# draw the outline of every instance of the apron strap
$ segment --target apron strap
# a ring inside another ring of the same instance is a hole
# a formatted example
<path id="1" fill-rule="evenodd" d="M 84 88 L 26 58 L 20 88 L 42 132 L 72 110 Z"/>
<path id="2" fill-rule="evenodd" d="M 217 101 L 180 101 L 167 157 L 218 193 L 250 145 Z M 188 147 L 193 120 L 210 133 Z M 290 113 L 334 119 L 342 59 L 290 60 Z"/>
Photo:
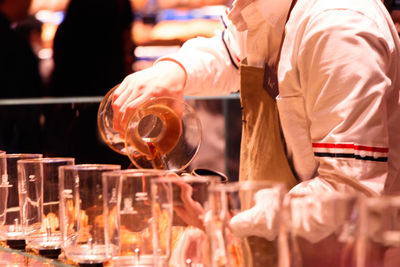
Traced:
<path id="1" fill-rule="evenodd" d="M 266 64 L 265 63 L 264 81 L 263 86 L 264 88 L 268 93 L 271 97 L 271 98 L 275 100 L 279 93 L 279 89 L 278 85 L 277 74 L 278 67 L 281 55 L 281 52 L 283 44 L 286 34 L 286 30 L 285 28 L 282 34 L 280 45 L 278 53 L 277 58 L 274 65 L 270 67 Z M 297 0 L 293 0 L 289 9 L 285 24 L 286 24 L 289 19 L 292 10 L 297 2 Z"/>

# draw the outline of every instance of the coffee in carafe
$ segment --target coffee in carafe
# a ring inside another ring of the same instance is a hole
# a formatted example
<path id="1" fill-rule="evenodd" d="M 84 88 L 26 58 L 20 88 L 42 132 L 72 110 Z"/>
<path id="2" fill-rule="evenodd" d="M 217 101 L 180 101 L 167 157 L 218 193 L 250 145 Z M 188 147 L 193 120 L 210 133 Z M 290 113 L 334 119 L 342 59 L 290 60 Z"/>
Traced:
<path id="1" fill-rule="evenodd" d="M 169 170 L 180 171 L 187 167 L 194 158 L 198 151 L 201 143 L 202 131 L 200 121 L 193 109 L 184 101 L 168 97 L 161 97 L 153 98 L 139 105 L 130 115 L 127 125 L 123 133 L 116 131 L 113 124 L 114 120 L 112 106 L 113 88 L 104 98 L 99 108 L 98 115 L 98 128 L 103 139 L 110 148 L 119 153 L 128 156 L 134 165 L 138 168 L 164 169 Z"/>

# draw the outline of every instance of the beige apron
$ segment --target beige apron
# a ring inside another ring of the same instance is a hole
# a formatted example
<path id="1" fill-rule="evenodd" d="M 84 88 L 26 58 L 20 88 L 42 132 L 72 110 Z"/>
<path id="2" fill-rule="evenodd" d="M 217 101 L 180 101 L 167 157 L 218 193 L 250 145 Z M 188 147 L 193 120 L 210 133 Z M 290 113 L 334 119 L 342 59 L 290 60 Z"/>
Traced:
<path id="1" fill-rule="evenodd" d="M 240 66 L 240 89 L 242 112 L 242 133 L 239 178 L 240 181 L 261 181 L 266 180 L 280 182 L 286 184 L 287 189 L 292 188 L 297 182 L 287 160 L 280 127 L 278 111 L 275 98 L 278 94 L 278 85 L 276 71 L 270 68 L 266 65 L 264 69 L 246 65 L 244 60 Z M 277 262 L 277 242 L 271 242 L 259 237 L 250 237 L 245 239 L 242 247 L 245 257 L 245 263 L 246 267 L 255 267 L 276 266 Z M 294 0 L 289 11 L 289 15 L 296 2 L 296 0 Z M 276 64 L 277 65 L 279 61 L 279 55 Z M 281 43 L 285 35 L 283 34 Z"/>
<path id="2" fill-rule="evenodd" d="M 264 77 L 275 73 L 268 70 L 264 71 L 264 68 L 258 68 L 240 64 L 241 84 L 242 130 L 239 181 L 259 181 L 266 180 L 286 183 L 287 190 L 294 186 L 297 182 L 292 172 L 287 160 L 281 134 L 277 106 L 275 101 L 263 86 L 265 80 L 274 81 L 275 77 Z M 256 237 L 248 237 L 243 245 L 244 250 L 246 267 L 257 267 L 274 266 L 277 261 L 277 251 L 276 242 L 269 242 L 262 238 Z M 277 84 L 273 82 L 266 82 L 266 86 Z M 268 88 L 273 91 L 278 89 Z"/>
<path id="3" fill-rule="evenodd" d="M 252 181 L 263 180 L 282 182 L 286 184 L 288 189 L 294 186 L 297 182 L 292 172 L 287 160 L 281 134 L 277 107 L 275 101 L 270 95 L 267 90 L 278 90 L 273 88 L 267 89 L 264 88 L 264 74 L 268 76 L 274 73 L 263 68 L 258 68 L 241 64 L 240 68 L 241 82 L 241 90 L 240 88 L 242 111 L 242 133 L 240 163 L 239 180 L 244 181 L 248 180 Z M 267 82 L 265 86 L 275 85 L 274 77 L 266 77 L 266 80 L 272 80 L 272 82 Z"/>

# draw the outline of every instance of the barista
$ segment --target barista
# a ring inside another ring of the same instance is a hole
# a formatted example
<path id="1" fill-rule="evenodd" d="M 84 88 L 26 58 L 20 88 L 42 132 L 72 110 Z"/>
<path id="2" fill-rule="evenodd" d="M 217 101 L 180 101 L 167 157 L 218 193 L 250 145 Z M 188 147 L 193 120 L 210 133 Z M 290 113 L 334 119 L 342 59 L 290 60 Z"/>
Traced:
<path id="1" fill-rule="evenodd" d="M 187 41 L 176 54 L 161 58 L 152 67 L 127 76 L 116 91 L 113 104 L 117 125 L 122 129 L 131 111 L 139 104 L 151 97 L 166 96 L 181 98 L 185 95 L 218 95 L 232 93 L 240 89 L 243 112 L 243 134 L 239 180 L 283 179 L 290 185 L 300 181 L 292 190 L 309 192 L 330 190 L 347 191 L 358 190 L 369 196 L 400 191 L 400 171 L 396 166 L 400 159 L 400 107 L 399 98 L 400 68 L 399 53 L 400 45 L 398 35 L 388 12 L 380 0 L 353 0 L 349 1 L 309 0 L 256 1 L 252 0 L 237 0 L 230 11 L 223 15 L 224 31 L 211 38 L 197 38 Z M 279 112 L 279 117 L 286 144 L 286 155 L 289 164 L 279 156 L 282 152 L 274 130 L 279 129 L 274 111 L 275 101 Z M 274 70 L 278 74 L 279 96 L 274 90 Z"/>
<path id="2" fill-rule="evenodd" d="M 233 2 L 233 8 L 223 16 L 225 31 L 211 38 L 197 38 L 187 41 L 176 54 L 161 58 L 151 67 L 126 77 L 114 94 L 115 126 L 122 130 L 135 106 L 152 97 L 169 96 L 182 99 L 183 95 L 215 95 L 228 94 L 240 89 L 243 122 L 239 180 L 275 180 L 285 182 L 291 189 L 288 193 L 360 192 L 368 196 L 400 192 L 400 170 L 396 167 L 400 159 L 400 104 L 399 99 L 400 77 L 400 41 L 391 17 L 380 0 L 357 0 L 341 1 L 319 0 L 266 0 L 262 1 L 238 0 Z M 250 240 L 251 247 L 266 251 L 257 240 Z M 284 135 L 285 147 L 281 143 L 280 126 Z M 247 230 L 256 229 L 259 225 L 248 225 Z M 255 260 L 259 267 L 264 263 Z"/>
<path id="3" fill-rule="evenodd" d="M 272 180 L 285 181 L 291 192 L 319 193 L 329 191 L 352 192 L 357 191 L 369 196 L 400 192 L 400 170 L 396 167 L 400 159 L 400 102 L 399 98 L 400 78 L 400 42 L 395 26 L 383 3 L 379 0 L 357 0 L 341 1 L 319 0 L 235 0 L 232 8 L 223 15 L 224 31 L 211 38 L 197 38 L 187 41 L 176 54 L 161 58 L 151 67 L 126 77 L 114 94 L 115 125 L 119 130 L 123 129 L 131 112 L 139 104 L 152 97 L 169 96 L 182 99 L 183 95 L 218 95 L 231 93 L 240 89 L 243 121 L 239 180 Z M 281 142 L 280 126 L 284 136 L 285 148 Z M 249 231 L 256 226 L 249 225 Z"/>

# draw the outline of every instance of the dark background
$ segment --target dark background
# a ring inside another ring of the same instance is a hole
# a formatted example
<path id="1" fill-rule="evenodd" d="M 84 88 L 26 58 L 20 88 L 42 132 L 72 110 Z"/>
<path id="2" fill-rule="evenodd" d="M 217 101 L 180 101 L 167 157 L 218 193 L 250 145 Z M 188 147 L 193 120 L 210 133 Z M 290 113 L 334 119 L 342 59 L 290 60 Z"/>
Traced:
<path id="1" fill-rule="evenodd" d="M 84 101 L 80 98 L 61 98 L 45 101 L 47 99 L 0 100 L 0 149 L 9 153 L 42 153 L 44 157 L 75 157 L 76 164 L 93 163 L 102 163 L 119 164 L 124 169 L 133 167 L 128 157 L 119 154 L 110 149 L 102 140 L 97 129 L 97 112 L 101 98 L 95 98 L 91 101 Z M 210 168 L 225 173 L 231 182 L 238 179 L 239 157 L 241 130 L 240 102 L 238 98 L 222 99 L 195 100 L 190 102 L 197 111 L 203 126 L 203 140 L 199 152 L 192 163 L 187 169 L 188 172 L 195 167 Z M 209 121 L 216 116 L 221 116 L 223 122 Z M 214 148 L 213 143 L 219 143 L 219 151 Z M 29 104 L 30 101 L 36 101 L 40 102 L 36 104 Z M 206 113 L 211 113 L 207 116 L 202 116 Z M 80 100 L 74 103 L 74 99 Z"/>

